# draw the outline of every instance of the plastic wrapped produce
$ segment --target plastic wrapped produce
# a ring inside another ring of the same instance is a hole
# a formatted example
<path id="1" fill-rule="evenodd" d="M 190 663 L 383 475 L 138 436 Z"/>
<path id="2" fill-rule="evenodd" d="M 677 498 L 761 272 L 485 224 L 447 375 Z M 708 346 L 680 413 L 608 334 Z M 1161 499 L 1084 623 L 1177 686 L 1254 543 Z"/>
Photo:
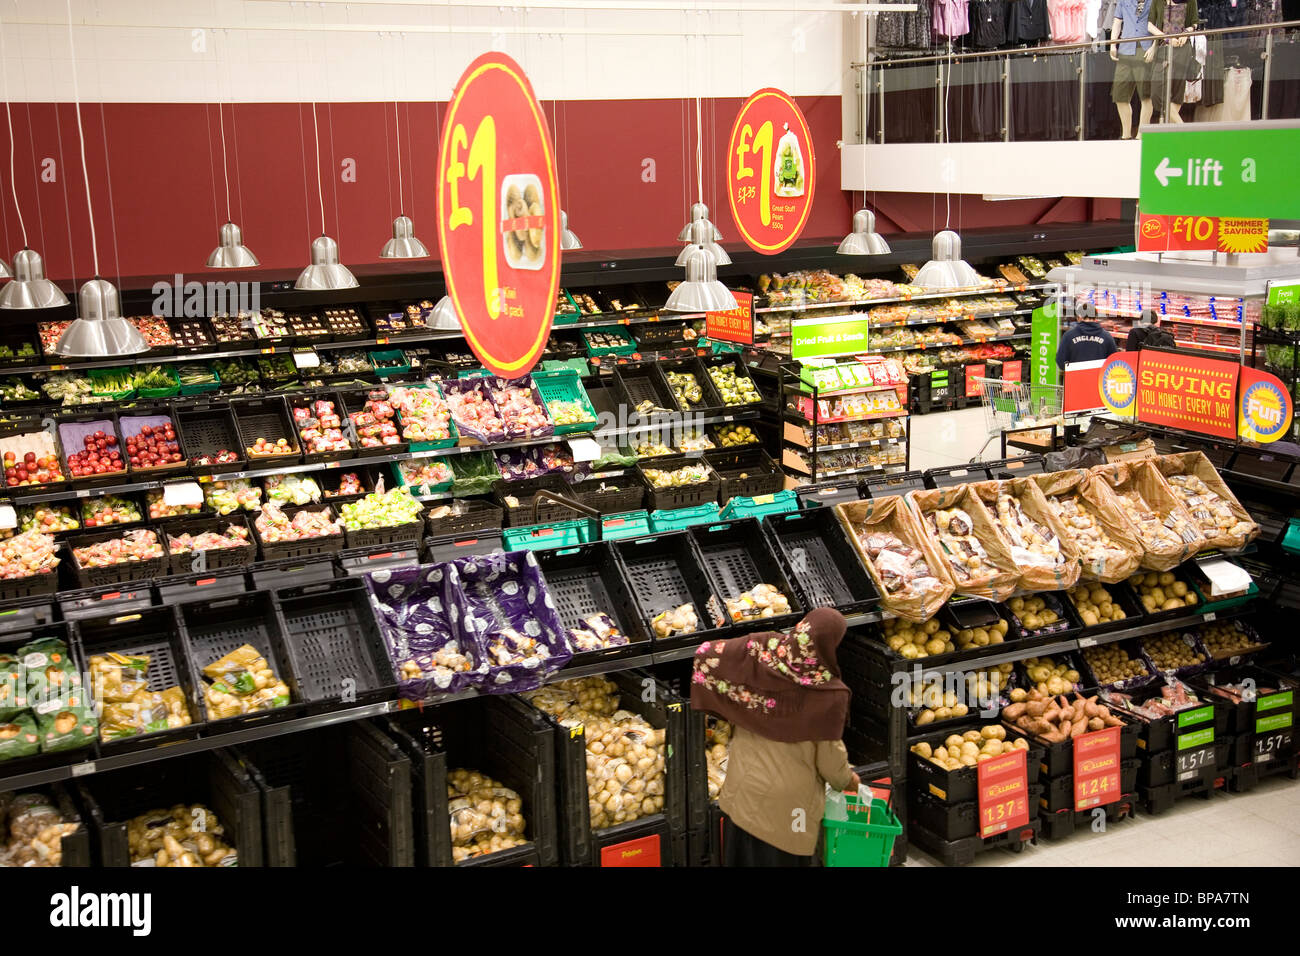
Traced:
<path id="1" fill-rule="evenodd" d="M 628 644 L 628 639 L 611 616 L 600 611 L 585 618 L 575 627 L 568 629 L 567 634 L 571 645 L 575 651 L 593 651 Z"/>
<path id="2" fill-rule="evenodd" d="M 448 440 L 451 436 L 451 412 L 437 385 L 431 384 L 421 388 L 395 387 L 390 392 L 391 401 L 400 416 L 402 440 L 412 442 L 439 442 Z"/>
<path id="3" fill-rule="evenodd" d="M 107 567 L 116 564 L 144 561 L 164 557 L 163 547 L 155 531 L 147 527 L 124 531 L 121 536 L 79 547 L 73 549 L 75 559 L 82 568 Z"/>
<path id="4" fill-rule="evenodd" d="M 287 685 L 275 675 L 264 656 L 253 646 L 245 644 L 221 658 L 204 666 L 202 671 L 205 681 L 204 696 L 209 718 L 215 720 L 287 706 L 290 702 L 290 695 Z"/>
<path id="5" fill-rule="evenodd" d="M 1205 547 L 1206 540 L 1199 527 L 1170 489 L 1151 461 L 1135 461 L 1097 466 L 1091 470 L 1091 481 L 1105 483 L 1114 496 L 1121 511 L 1143 546 L 1142 566 L 1157 571 L 1173 568 Z"/>
<path id="6" fill-rule="evenodd" d="M 64 815 L 45 794 L 32 792 L 15 795 L 9 807 L 7 841 L 0 853 L 0 866 L 17 867 L 62 867 L 62 838 L 79 830 L 81 821 L 74 815 Z"/>
<path id="7" fill-rule="evenodd" d="M 1060 590 L 1071 587 L 1078 581 L 1081 570 L 1077 552 L 1060 519 L 1052 509 L 1036 483 L 1024 478 L 997 482 L 982 482 L 974 485 L 975 492 L 986 506 L 998 528 L 1020 575 L 1018 586 L 1025 590 Z"/>
<path id="8" fill-rule="evenodd" d="M 717 800 L 725 780 L 729 755 L 729 745 L 733 730 L 731 723 L 711 715 L 706 715 L 705 742 L 707 786 L 709 800 Z"/>
<path id="9" fill-rule="evenodd" d="M 237 510 L 256 511 L 261 507 L 262 489 L 254 484 L 248 479 L 223 479 L 204 484 L 205 504 L 222 515 L 231 514 Z"/>
<path id="10" fill-rule="evenodd" d="M 746 622 L 790 613 L 791 609 L 788 597 L 775 587 L 769 584 L 760 583 L 749 590 L 733 598 L 726 599 L 727 612 L 732 622 Z"/>
<path id="11" fill-rule="evenodd" d="M 1202 451 L 1165 455 L 1154 459 L 1154 465 L 1164 477 L 1173 494 L 1197 523 L 1210 546 L 1226 549 L 1242 548 L 1259 534 L 1258 526 L 1238 501 Z"/>
<path id="12" fill-rule="evenodd" d="M 1072 470 L 1030 477 L 1044 494 L 1049 506 L 1059 519 L 1079 556 L 1082 578 L 1112 584 L 1124 580 L 1139 567 L 1144 549 L 1129 524 L 1124 518 L 1113 496 L 1103 483 L 1089 482 L 1086 470 Z"/>
<path id="13" fill-rule="evenodd" d="M 954 593 L 954 585 L 943 560 L 900 496 L 887 496 L 882 498 L 842 503 L 835 506 L 836 512 L 858 552 L 859 557 L 882 597 L 882 606 L 899 616 L 915 622 L 923 622 L 933 615 Z"/>
<path id="14" fill-rule="evenodd" d="M 359 445 L 363 448 L 397 445 L 403 443 L 396 425 L 396 411 L 385 388 L 377 388 L 369 391 L 361 409 L 348 414 L 357 435 Z"/>
<path id="15" fill-rule="evenodd" d="M 504 441 L 506 437 L 505 425 L 491 397 L 486 377 L 477 377 L 444 382 L 443 387 L 447 403 L 451 410 L 452 417 L 460 433 L 484 443 Z"/>
<path id="16" fill-rule="evenodd" d="M 16 535 L 0 543 L 0 579 L 18 579 L 54 572 L 59 562 L 56 552 L 56 545 L 54 537 L 37 530 L 31 530 Z"/>
<path id="17" fill-rule="evenodd" d="M 401 487 L 383 492 L 372 493 L 359 500 L 345 503 L 339 509 L 340 518 L 346 530 L 355 531 L 402 526 L 419 521 L 423 506 L 411 493 L 409 488 Z"/>
<path id="18" fill-rule="evenodd" d="M 1019 580 L 1019 571 L 992 518 L 970 485 L 960 485 L 952 488 L 910 492 L 906 497 L 922 528 L 929 534 L 937 552 L 945 559 L 948 572 L 958 593 L 1000 601 L 1013 592 Z"/>
<path id="19" fill-rule="evenodd" d="M 509 380 L 497 377 L 489 380 L 492 400 L 502 421 L 507 438 L 512 440 L 547 436 L 554 434 L 554 426 L 547 414 L 545 405 L 530 376 L 525 376 L 521 379 Z"/>
<path id="20" fill-rule="evenodd" d="M 237 853 L 227 840 L 224 827 L 213 810 L 200 804 L 190 805 L 178 804 L 167 810 L 157 809 L 131 819 L 127 825 L 127 838 L 132 864 L 151 864 L 157 867 L 226 867 L 238 865 Z"/>
<path id="21" fill-rule="evenodd" d="M 453 769 L 447 773 L 447 791 L 453 862 L 457 863 L 524 844 L 527 824 L 523 814 L 523 803 L 519 794 L 498 781 L 476 771 Z"/>
<path id="22" fill-rule="evenodd" d="M 663 639 L 696 632 L 700 626 L 698 614 L 693 604 L 684 604 L 676 608 L 666 610 L 655 616 L 651 623 L 651 628 L 654 636 Z"/>
<path id="23" fill-rule="evenodd" d="M 269 503 L 284 505 L 302 505 L 319 502 L 322 496 L 320 488 L 313 476 L 289 474 L 287 475 L 271 475 L 264 479 L 265 493 Z"/>

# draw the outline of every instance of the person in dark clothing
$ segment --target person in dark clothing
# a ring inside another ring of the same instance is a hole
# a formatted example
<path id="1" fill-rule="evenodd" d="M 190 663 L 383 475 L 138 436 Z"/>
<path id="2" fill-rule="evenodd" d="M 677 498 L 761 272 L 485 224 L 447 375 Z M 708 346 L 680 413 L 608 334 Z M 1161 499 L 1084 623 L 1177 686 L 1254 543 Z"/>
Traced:
<path id="1" fill-rule="evenodd" d="M 1154 310 L 1149 309 L 1143 311 L 1128 334 L 1125 344 L 1125 351 L 1140 351 L 1144 346 L 1176 348 L 1176 341 L 1169 331 L 1160 327 L 1160 314 Z"/>
<path id="2" fill-rule="evenodd" d="M 1080 362 L 1103 360 L 1119 349 L 1110 333 L 1089 316 L 1083 316 L 1068 329 L 1061 338 L 1056 357 L 1057 367 L 1063 371 L 1068 364 Z"/>

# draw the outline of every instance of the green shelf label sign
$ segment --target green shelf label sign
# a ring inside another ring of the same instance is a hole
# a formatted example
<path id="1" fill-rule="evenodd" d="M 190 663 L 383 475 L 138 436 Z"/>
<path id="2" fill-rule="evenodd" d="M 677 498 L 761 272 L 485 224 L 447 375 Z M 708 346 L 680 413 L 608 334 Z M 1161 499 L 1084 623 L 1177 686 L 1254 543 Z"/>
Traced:
<path id="1" fill-rule="evenodd" d="M 1185 711 L 1179 714 L 1177 720 L 1177 726 L 1179 729 L 1212 720 L 1214 711 L 1212 705 Z"/>
<path id="2" fill-rule="evenodd" d="M 1300 124 L 1290 121 L 1241 124 L 1198 124 L 1184 128 L 1155 127 L 1142 133 L 1139 208 L 1146 214 L 1291 219 L 1300 218 L 1300 191 L 1295 189 L 1295 158 L 1300 152 Z"/>
<path id="3" fill-rule="evenodd" d="M 1054 386 L 1059 384 L 1059 371 L 1056 364 L 1056 356 L 1059 339 L 1056 304 L 1052 302 L 1033 310 L 1031 320 L 1031 385 L 1036 386 Z"/>
<path id="4" fill-rule="evenodd" d="M 866 320 L 843 321 L 809 320 L 795 320 L 791 325 L 791 355 L 796 360 L 811 358 L 858 354 L 868 352 L 868 324 Z"/>
<path id="5" fill-rule="evenodd" d="M 1293 718 L 1293 714 L 1289 712 L 1278 714 L 1256 720 L 1255 729 L 1256 734 L 1260 734 L 1292 726 Z"/>
<path id="6" fill-rule="evenodd" d="M 1293 691 L 1286 691 L 1264 696 L 1258 698 L 1256 705 L 1256 711 L 1261 712 L 1278 708 L 1279 707 L 1290 707 L 1293 702 Z"/>
<path id="7" fill-rule="evenodd" d="M 1181 751 L 1213 743 L 1214 739 L 1214 728 L 1210 727 L 1190 734 L 1183 735 L 1178 738 L 1177 750 Z"/>
<path id="8" fill-rule="evenodd" d="M 1269 306 L 1276 306 L 1300 303 L 1300 284 L 1284 281 L 1274 281 L 1270 280 L 1267 284 L 1267 296 L 1266 301 Z"/>

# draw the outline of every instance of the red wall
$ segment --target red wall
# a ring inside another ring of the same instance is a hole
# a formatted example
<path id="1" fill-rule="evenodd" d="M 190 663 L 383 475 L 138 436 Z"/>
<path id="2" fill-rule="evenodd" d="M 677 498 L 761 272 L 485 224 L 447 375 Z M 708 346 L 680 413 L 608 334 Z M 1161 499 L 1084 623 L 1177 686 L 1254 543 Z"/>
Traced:
<path id="1" fill-rule="evenodd" d="M 200 271 L 226 215 L 216 104 L 109 104 L 83 105 L 86 149 L 96 213 L 101 274 L 129 277 Z M 694 102 L 679 100 L 545 102 L 547 117 L 556 117 L 560 188 L 571 225 L 589 249 L 630 249 L 672 245 L 695 197 L 686 180 L 694 178 Z M 320 232 L 310 104 L 241 104 L 225 110 L 233 211 L 249 246 L 268 268 L 296 269 L 307 263 L 310 240 Z M 326 230 L 339 241 L 344 263 L 375 262 L 397 212 L 396 147 L 392 103 L 338 103 L 318 105 Z M 13 106 L 17 185 L 31 244 L 43 254 L 50 278 L 83 280 L 91 275 L 91 245 L 73 105 L 38 103 Z M 833 95 L 799 98 L 813 134 L 818 161 L 817 197 L 804 237 L 839 241 L 860 198 L 841 191 L 837 143 L 841 134 L 841 100 Z M 436 150 L 444 103 L 401 104 L 407 213 L 415 219 L 418 235 L 434 248 Z M 706 201 L 731 248 L 739 239 L 723 193 L 724 148 L 740 99 L 704 101 Z M 954 227 L 1091 218 L 1086 200 L 987 203 L 954 197 Z M 943 197 L 879 194 L 881 231 L 930 231 L 943 223 Z M 5 259 L 22 246 L 6 169 L 7 130 L 0 122 L 0 239 Z M 357 182 L 340 182 L 340 164 L 346 156 L 356 161 Z M 39 180 L 44 157 L 57 161 L 55 182 Z M 654 159 L 655 181 L 642 181 L 642 161 Z"/>

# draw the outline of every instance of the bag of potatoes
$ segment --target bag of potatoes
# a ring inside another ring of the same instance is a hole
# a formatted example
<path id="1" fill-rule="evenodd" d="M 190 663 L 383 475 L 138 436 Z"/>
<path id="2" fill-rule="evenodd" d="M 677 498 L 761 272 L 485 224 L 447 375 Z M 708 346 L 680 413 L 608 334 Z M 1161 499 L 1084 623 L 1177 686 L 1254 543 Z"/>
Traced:
<path id="1" fill-rule="evenodd" d="M 957 593 L 999 602 L 1011 595 L 1019 582 L 1020 572 L 1002 535 L 971 483 L 948 488 L 909 492 L 905 497 L 919 524 L 941 556 Z"/>
<path id="2" fill-rule="evenodd" d="M 1019 589 L 1032 591 L 1055 591 L 1070 588 L 1077 582 L 1081 571 L 1078 553 L 1070 536 L 1037 485 L 1027 478 L 981 482 L 972 486 L 988 510 L 1019 572 Z"/>
<path id="3" fill-rule="evenodd" d="M 1260 529 L 1225 483 L 1205 454 L 1199 451 L 1163 455 L 1153 459 L 1154 466 L 1164 478 L 1171 491 L 1197 523 L 1209 546 L 1224 549 L 1240 549 L 1258 536 Z"/>
<path id="4" fill-rule="evenodd" d="M 881 606 L 897 616 L 916 623 L 927 621 L 944 605 L 954 592 L 954 586 L 945 561 L 937 552 L 928 535 L 923 532 L 901 496 L 886 496 L 881 498 L 844 502 L 834 506 L 835 512 L 851 541 L 863 565 L 881 597 Z"/>
<path id="5" fill-rule="evenodd" d="M 1120 582 L 1137 570 L 1143 555 L 1143 547 L 1129 523 L 1125 521 L 1114 496 L 1104 483 L 1089 482 L 1087 470 L 1076 469 L 1032 476 L 1028 479 L 1036 484 L 1069 537 L 1080 560 L 1081 578 L 1111 584 Z"/>
<path id="6" fill-rule="evenodd" d="M 1150 459 L 1131 462 L 1120 462 L 1094 467 L 1090 472 L 1090 481 L 1105 484 L 1114 495 L 1122 513 L 1143 546 L 1141 566 L 1152 570 L 1163 571 L 1175 567 L 1206 547 L 1206 540 L 1199 527 L 1169 487 Z"/>

